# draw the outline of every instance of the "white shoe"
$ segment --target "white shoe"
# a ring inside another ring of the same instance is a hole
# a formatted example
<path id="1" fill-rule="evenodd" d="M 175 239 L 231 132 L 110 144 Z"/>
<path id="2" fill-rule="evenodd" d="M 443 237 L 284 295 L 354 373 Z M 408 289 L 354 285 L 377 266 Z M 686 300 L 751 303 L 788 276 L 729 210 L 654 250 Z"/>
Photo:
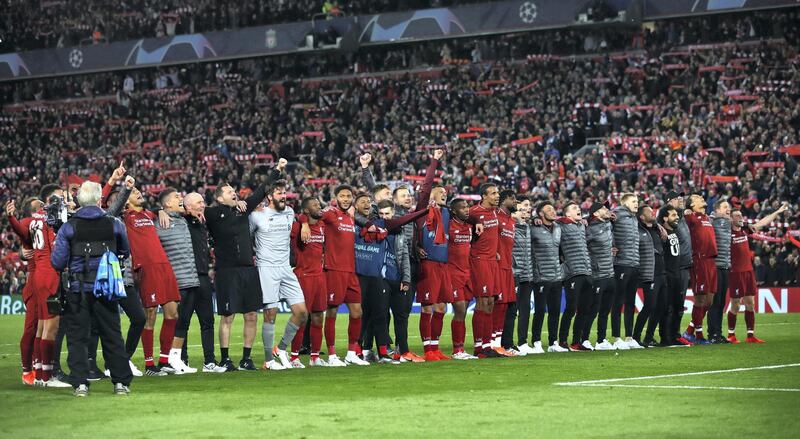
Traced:
<path id="1" fill-rule="evenodd" d="M 559 345 L 557 341 L 555 341 L 552 345 L 548 347 L 548 352 L 553 352 L 558 353 L 569 352 L 569 350 L 564 348 Z"/>
<path id="2" fill-rule="evenodd" d="M 170 356 L 168 359 L 169 368 L 170 367 L 175 370 L 175 375 L 190 374 L 198 372 L 196 368 L 192 368 L 188 366 L 183 362 L 179 356 Z"/>
<path id="3" fill-rule="evenodd" d="M 594 351 L 595 350 L 591 343 L 590 344 L 589 340 L 584 340 L 582 344 L 583 347 L 592 351 Z"/>
<path id="4" fill-rule="evenodd" d="M 176 374 L 180 374 L 171 366 L 167 364 L 168 365 L 160 365 L 159 370 L 166 373 L 169 375 Z"/>
<path id="5" fill-rule="evenodd" d="M 69 384 L 61 381 L 54 377 L 51 377 L 48 381 L 44 381 L 42 384 L 43 387 L 54 388 L 70 388 L 73 386 Z"/>
<path id="6" fill-rule="evenodd" d="M 628 345 L 630 349 L 644 349 L 644 347 L 639 344 L 636 340 L 631 337 L 627 337 L 625 341 Z"/>
<path id="7" fill-rule="evenodd" d="M 451 356 L 455 360 L 474 360 L 479 358 L 475 356 L 467 353 L 467 352 L 462 351 L 456 353 Z"/>
<path id="8" fill-rule="evenodd" d="M 227 369 L 212 362 L 208 362 L 210 363 L 205 364 L 203 368 L 202 367 L 202 372 L 207 373 L 223 373 L 227 371 Z"/>
<path id="9" fill-rule="evenodd" d="M 276 349 L 275 353 L 277 358 L 285 369 L 291 369 L 292 367 L 292 363 L 289 358 L 288 353 L 284 350 Z"/>
<path id="10" fill-rule="evenodd" d="M 143 373 L 137 368 L 133 362 L 129 360 L 129 365 L 131 372 L 134 377 L 142 377 Z"/>
<path id="11" fill-rule="evenodd" d="M 358 357 L 358 355 L 353 351 L 348 351 L 344 361 L 345 361 L 346 364 L 350 365 L 350 364 L 362 366 L 368 366 L 371 364 L 370 363 Z"/>
<path id="12" fill-rule="evenodd" d="M 328 367 L 345 367 L 349 364 L 345 362 L 344 362 L 336 355 L 329 355 L 329 357 L 327 363 Z"/>
<path id="13" fill-rule="evenodd" d="M 617 338 L 613 344 L 614 349 L 619 350 L 629 350 L 630 348 L 628 344 L 623 340 L 621 338 Z"/>
<path id="14" fill-rule="evenodd" d="M 272 361 L 265 362 L 262 369 L 266 370 L 275 371 L 279 371 L 286 370 L 287 368 L 283 366 L 280 362 L 275 360 L 270 360 Z"/>
<path id="15" fill-rule="evenodd" d="M 321 358 L 317 357 L 317 358 L 310 360 L 309 366 L 314 367 L 328 367 L 329 365 L 326 361 Z"/>
<path id="16" fill-rule="evenodd" d="M 534 342 L 534 346 L 531 350 L 531 354 L 544 354 L 545 352 L 542 346 L 541 340 L 536 342 Z"/>
<path id="17" fill-rule="evenodd" d="M 305 367 L 299 358 L 298 359 L 292 360 L 291 363 L 291 368 L 296 369 L 304 369 Z"/>
<path id="18" fill-rule="evenodd" d="M 518 347 L 519 352 L 523 355 L 533 354 L 533 348 L 532 348 L 526 343 L 519 346 Z"/>
<path id="19" fill-rule="evenodd" d="M 603 339 L 603 341 L 596 344 L 595 349 L 596 350 L 601 351 L 614 350 L 615 348 L 607 339 Z"/>

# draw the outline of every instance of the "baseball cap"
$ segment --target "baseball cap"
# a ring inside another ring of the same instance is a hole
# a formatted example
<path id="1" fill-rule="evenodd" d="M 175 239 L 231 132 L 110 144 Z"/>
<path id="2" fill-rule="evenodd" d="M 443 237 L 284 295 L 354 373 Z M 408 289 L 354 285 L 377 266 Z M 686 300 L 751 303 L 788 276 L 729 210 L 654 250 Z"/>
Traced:
<path id="1" fill-rule="evenodd" d="M 665 202 L 668 202 L 676 198 L 685 196 L 686 195 L 682 192 L 677 192 L 673 190 L 667 193 L 665 197 Z"/>
<path id="2" fill-rule="evenodd" d="M 588 213 L 589 217 L 591 217 L 599 210 L 605 207 L 606 208 L 610 208 L 608 203 L 607 201 L 602 203 L 594 202 L 589 209 Z"/>

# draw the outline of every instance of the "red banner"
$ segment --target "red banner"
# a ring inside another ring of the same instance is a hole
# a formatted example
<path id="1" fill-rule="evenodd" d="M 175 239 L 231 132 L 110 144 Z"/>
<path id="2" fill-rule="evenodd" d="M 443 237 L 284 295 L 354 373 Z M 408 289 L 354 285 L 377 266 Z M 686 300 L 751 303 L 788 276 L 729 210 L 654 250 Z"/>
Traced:
<path id="1" fill-rule="evenodd" d="M 516 146 L 528 144 L 537 142 L 541 142 L 543 140 L 542 136 L 534 136 L 526 138 L 515 140 L 511 142 L 511 146 Z"/>

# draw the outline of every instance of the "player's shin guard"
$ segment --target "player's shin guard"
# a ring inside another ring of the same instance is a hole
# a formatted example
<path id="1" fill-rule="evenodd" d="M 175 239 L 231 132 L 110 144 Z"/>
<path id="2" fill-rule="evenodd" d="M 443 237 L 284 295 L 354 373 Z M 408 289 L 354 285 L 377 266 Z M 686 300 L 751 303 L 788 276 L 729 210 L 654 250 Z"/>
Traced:
<path id="1" fill-rule="evenodd" d="M 52 372 L 53 368 L 53 362 L 54 342 L 51 340 L 46 340 L 42 339 L 40 342 L 41 373 L 41 379 L 44 381 L 48 381 L 51 377 Z"/>
<path id="2" fill-rule="evenodd" d="M 473 328 L 473 332 L 474 348 L 477 354 L 483 347 L 483 340 L 482 336 L 483 332 L 483 321 L 482 323 L 484 312 L 476 309 L 475 309 L 473 313 L 472 324 Z"/>
<path id="3" fill-rule="evenodd" d="M 430 313 L 422 312 L 420 314 L 419 330 L 423 345 L 424 352 L 428 352 L 430 350 L 431 332 L 431 322 L 432 316 Z"/>
<path id="4" fill-rule="evenodd" d="M 324 327 L 325 338 L 327 345 L 329 355 L 336 355 L 335 345 L 336 323 L 336 317 L 326 317 Z"/>
<path id="5" fill-rule="evenodd" d="M 305 330 L 306 325 L 304 324 L 300 326 L 291 343 L 291 360 L 295 360 L 295 359 L 299 358 L 299 350 L 301 349 Z"/>
<path id="6" fill-rule="evenodd" d="M 33 358 L 35 335 L 35 326 L 33 331 L 31 331 L 26 328 L 20 340 L 20 351 L 22 368 L 23 372 L 31 372 L 33 369 Z"/>
<path id="7" fill-rule="evenodd" d="M 755 316 L 755 315 L 754 311 L 746 310 L 745 313 L 745 321 L 747 329 L 748 336 L 749 336 L 754 334 Z"/>
<path id="8" fill-rule="evenodd" d="M 164 319 L 160 331 L 160 353 L 159 364 L 168 364 L 169 354 L 174 336 L 177 319 Z"/>
<path id="9" fill-rule="evenodd" d="M 492 321 L 492 347 L 495 348 L 500 347 L 500 341 L 502 337 L 503 332 L 503 328 L 505 320 L 505 315 L 508 304 L 495 304 L 491 315 Z"/>
<path id="10" fill-rule="evenodd" d="M 436 311 L 433 314 L 431 321 L 431 350 L 439 350 L 439 341 L 442 331 L 443 327 L 444 313 Z"/>
<path id="11" fill-rule="evenodd" d="M 352 316 L 349 320 L 348 331 L 348 350 L 353 352 L 359 353 L 360 347 L 358 341 L 361 333 L 362 325 L 362 318 L 352 318 Z"/>
<path id="12" fill-rule="evenodd" d="M 451 328 L 453 347 L 453 353 L 463 352 L 466 332 L 466 325 L 465 321 L 459 321 L 453 320 L 451 323 Z"/>
<path id="13" fill-rule="evenodd" d="M 41 343 L 41 337 L 35 337 L 34 340 L 32 358 L 33 365 L 33 369 L 35 373 L 35 379 L 41 380 L 41 355 L 40 351 Z"/>
<path id="14" fill-rule="evenodd" d="M 691 335 L 698 334 L 698 336 L 702 336 L 702 324 L 705 313 L 704 307 L 698 306 L 694 306 L 692 310 L 691 321 L 686 331 L 688 333 Z"/>
<path id="15" fill-rule="evenodd" d="M 153 352 L 154 336 L 154 330 L 146 328 L 142 332 L 141 339 L 144 357 L 145 357 L 145 366 L 154 366 Z"/>
<path id="16" fill-rule="evenodd" d="M 735 334 L 735 330 L 737 319 L 737 314 L 733 313 L 729 311 L 727 314 L 728 328 L 728 334 L 731 335 Z"/>
<path id="17" fill-rule="evenodd" d="M 322 342 L 323 332 L 323 328 L 321 325 L 317 325 L 312 322 L 310 328 L 309 334 L 310 342 L 311 356 L 312 358 L 319 357 Z"/>

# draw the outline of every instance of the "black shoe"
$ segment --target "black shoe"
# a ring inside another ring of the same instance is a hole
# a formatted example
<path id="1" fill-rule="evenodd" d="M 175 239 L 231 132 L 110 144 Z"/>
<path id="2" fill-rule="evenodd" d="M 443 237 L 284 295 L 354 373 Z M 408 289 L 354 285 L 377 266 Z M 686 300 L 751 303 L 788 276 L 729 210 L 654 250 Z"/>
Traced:
<path id="1" fill-rule="evenodd" d="M 305 345 L 301 347 L 298 352 L 299 355 L 310 355 L 311 351 L 310 346 Z"/>
<path id="2" fill-rule="evenodd" d="M 226 358 L 221 361 L 218 365 L 227 369 L 227 372 L 230 372 L 238 370 L 237 369 L 230 358 Z"/>
<path id="3" fill-rule="evenodd" d="M 256 371 L 257 369 L 254 364 L 252 360 L 253 359 L 248 358 L 246 359 L 242 359 L 239 364 L 238 370 L 243 371 Z"/>
<path id="4" fill-rule="evenodd" d="M 87 376 L 87 380 L 90 381 L 98 381 L 104 378 L 106 378 L 102 371 L 95 367 L 95 368 L 90 369 Z"/>
<path id="5" fill-rule="evenodd" d="M 144 374 L 145 376 L 149 376 L 162 377 L 169 375 L 166 371 L 162 371 L 160 367 L 156 366 L 146 366 Z"/>
<path id="6" fill-rule="evenodd" d="M 69 376 L 64 373 L 61 369 L 54 369 L 52 373 L 52 377 L 60 381 L 65 382 L 69 382 L 71 383 Z"/>
<path id="7" fill-rule="evenodd" d="M 709 341 L 713 344 L 724 344 L 729 343 L 727 340 L 720 335 L 715 334 L 715 335 L 709 337 Z"/>
<path id="8" fill-rule="evenodd" d="M 483 349 L 482 354 L 487 358 L 499 358 L 504 357 L 498 353 L 493 349 Z"/>
<path id="9" fill-rule="evenodd" d="M 660 344 L 655 342 L 654 340 L 645 340 L 642 346 L 646 348 L 653 348 L 660 347 Z"/>
<path id="10" fill-rule="evenodd" d="M 719 344 L 731 344 L 729 340 L 721 335 L 717 335 L 717 336 L 719 340 Z"/>

